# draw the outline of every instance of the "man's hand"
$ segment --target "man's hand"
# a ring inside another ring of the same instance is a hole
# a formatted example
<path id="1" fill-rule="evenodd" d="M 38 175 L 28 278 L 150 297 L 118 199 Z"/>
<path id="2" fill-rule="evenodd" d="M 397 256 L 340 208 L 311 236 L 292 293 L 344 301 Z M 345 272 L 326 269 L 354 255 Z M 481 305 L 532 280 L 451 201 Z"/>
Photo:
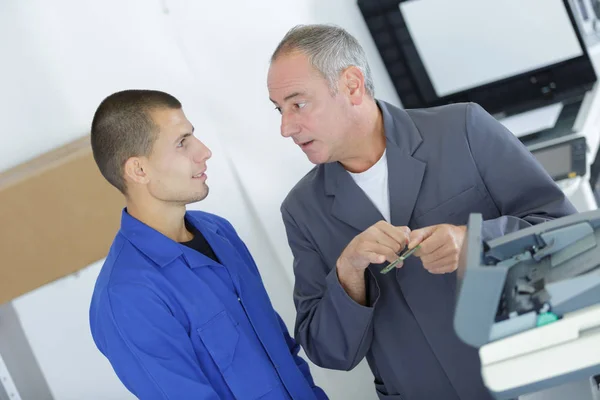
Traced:
<path id="1" fill-rule="evenodd" d="M 384 221 L 379 221 L 354 238 L 343 251 L 336 263 L 337 273 L 340 283 L 348 295 L 356 302 L 364 306 L 367 304 L 364 270 L 372 263 L 382 263 L 386 260 L 393 262 L 398 257 L 397 253 L 403 249 L 408 242 L 410 231 L 409 227 L 396 227 Z"/>
<path id="2" fill-rule="evenodd" d="M 408 247 L 411 249 L 420 244 L 420 248 L 413 254 L 421 258 L 424 268 L 431 273 L 438 274 L 449 273 L 455 271 L 458 265 L 459 255 L 464 239 L 466 232 L 466 226 L 458 226 L 447 224 L 440 224 L 427 227 L 412 231 L 410 234 L 410 239 Z"/>
<path id="3" fill-rule="evenodd" d="M 410 229 L 406 226 L 400 227 L 396 227 L 384 221 L 379 221 L 357 236 L 350 242 L 339 257 L 337 262 L 338 268 L 344 268 L 351 269 L 362 272 L 372 263 L 380 264 L 385 261 L 394 262 L 398 257 L 398 253 L 405 247 L 408 242 L 410 233 Z"/>

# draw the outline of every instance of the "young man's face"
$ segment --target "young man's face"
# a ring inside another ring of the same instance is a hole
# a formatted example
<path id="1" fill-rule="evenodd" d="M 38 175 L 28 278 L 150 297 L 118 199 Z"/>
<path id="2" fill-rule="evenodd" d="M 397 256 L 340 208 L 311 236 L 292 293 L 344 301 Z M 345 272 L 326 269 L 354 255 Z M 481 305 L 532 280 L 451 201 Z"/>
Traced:
<path id="1" fill-rule="evenodd" d="M 343 93 L 333 94 L 326 80 L 310 63 L 306 55 L 296 52 L 279 56 L 271 65 L 268 75 L 268 87 L 270 99 L 281 113 L 281 135 L 285 137 L 291 137 L 307 156 L 312 163 L 317 164 L 339 161 L 344 153 L 344 145 L 346 134 L 352 125 L 351 120 L 348 116 L 348 102 Z"/>
<path id="2" fill-rule="evenodd" d="M 187 204 L 202 200 L 207 196 L 209 191 L 206 181 L 206 162 L 212 155 L 210 150 L 199 140 L 193 134 L 194 128 L 187 119 L 182 109 L 161 108 L 151 111 L 151 117 L 160 130 L 152 148 L 152 152 L 147 158 L 146 172 L 148 176 L 148 193 L 157 200 L 170 203 Z"/>

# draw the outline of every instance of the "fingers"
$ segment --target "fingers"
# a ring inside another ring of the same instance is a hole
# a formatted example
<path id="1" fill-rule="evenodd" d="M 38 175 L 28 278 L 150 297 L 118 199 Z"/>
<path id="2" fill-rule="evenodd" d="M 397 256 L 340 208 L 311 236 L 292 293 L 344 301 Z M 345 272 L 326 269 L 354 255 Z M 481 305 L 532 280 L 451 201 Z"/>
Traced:
<path id="1" fill-rule="evenodd" d="M 386 261 L 386 257 L 375 252 L 367 251 L 366 251 L 362 254 L 368 259 L 369 263 L 374 264 L 380 264 Z"/>
<path id="2" fill-rule="evenodd" d="M 396 227 L 384 221 L 380 221 L 372 226 L 353 240 L 354 246 L 349 258 L 364 268 L 369 263 L 379 264 L 387 261 L 391 263 L 397 260 L 399 253 L 406 247 L 407 241 L 409 250 L 419 245 L 414 255 L 420 258 L 425 269 L 432 273 L 445 273 L 454 271 L 457 267 L 460 247 L 464 233 L 462 228 L 446 224 L 429 226 L 411 232 L 408 227 Z M 402 263 L 398 263 L 397 268 L 402 267 Z"/>
<path id="3" fill-rule="evenodd" d="M 439 225 L 432 226 L 426 227 L 411 231 L 409 238 L 408 248 L 413 248 L 420 244 L 432 235 L 435 231 Z"/>
<path id="4" fill-rule="evenodd" d="M 387 260 L 390 263 L 395 261 L 398 257 L 397 253 L 389 247 L 379 243 L 369 242 L 371 243 L 365 243 L 360 252 L 366 255 L 372 253 L 376 254 L 380 256 L 384 257 L 384 260 L 378 262 L 380 263 Z"/>
<path id="5" fill-rule="evenodd" d="M 394 226 L 384 221 L 381 221 L 374 225 L 375 229 L 376 228 L 399 244 L 400 248 L 395 252 L 398 252 L 404 248 L 408 242 L 409 237 L 410 233 L 410 229 L 406 226 L 399 226 L 401 227 Z"/>
<path id="6" fill-rule="evenodd" d="M 418 253 L 424 265 L 434 263 L 451 255 L 456 252 L 454 248 L 450 243 L 446 243 L 442 242 L 441 243 L 435 242 L 431 244 L 427 242 L 435 238 L 432 237 L 421 244 L 421 247 L 414 254 Z"/>
<path id="7" fill-rule="evenodd" d="M 368 232 L 368 236 L 366 236 L 364 242 L 373 243 L 377 243 L 387 247 L 392 251 L 397 254 L 404 246 L 405 242 L 399 242 L 381 230 L 377 228 L 373 227 L 373 229 Z"/>
<path id="8" fill-rule="evenodd" d="M 430 227 L 430 229 L 423 228 L 423 232 L 413 231 L 417 233 L 413 236 L 417 239 L 425 237 L 420 243 L 420 248 L 415 253 L 421 260 L 424 268 L 430 272 L 435 274 L 452 272 L 457 269 L 460 249 L 464 236 L 465 228 L 446 224 L 439 225 Z"/>
<path id="9" fill-rule="evenodd" d="M 446 245 L 446 240 L 443 235 L 439 232 L 435 232 L 429 236 L 425 239 L 419 243 L 412 246 L 409 243 L 409 248 L 419 245 L 419 249 L 416 250 L 413 254 L 421 258 L 429 256 L 437 252 L 441 249 Z"/>
<path id="10" fill-rule="evenodd" d="M 451 253 L 442 258 L 430 263 L 423 262 L 424 268 L 431 273 L 438 274 L 452 272 L 456 270 L 458 265 L 458 255 L 454 253 Z"/>
<path id="11" fill-rule="evenodd" d="M 442 224 L 440 225 L 436 225 L 424 228 L 411 232 L 411 241 L 408 248 L 412 248 L 418 244 L 420 244 L 420 248 L 415 253 L 419 258 L 435 252 L 444 246 L 449 244 L 454 248 L 456 243 L 453 233 L 454 226 L 446 224 Z M 418 243 L 412 244 L 419 239 L 423 239 Z"/>
<path id="12" fill-rule="evenodd" d="M 343 265 L 350 265 L 356 269 L 364 269 L 371 263 L 381 264 L 385 261 L 393 262 L 398 258 L 398 254 L 406 245 L 410 231 L 408 227 L 395 227 L 384 221 L 380 221 L 355 237 L 345 248 L 339 258 Z"/>

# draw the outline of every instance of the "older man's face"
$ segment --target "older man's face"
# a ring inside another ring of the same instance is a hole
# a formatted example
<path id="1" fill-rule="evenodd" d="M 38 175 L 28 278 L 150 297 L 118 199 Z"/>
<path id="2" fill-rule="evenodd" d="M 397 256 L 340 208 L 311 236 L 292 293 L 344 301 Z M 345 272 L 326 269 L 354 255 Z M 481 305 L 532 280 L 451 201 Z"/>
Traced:
<path id="1" fill-rule="evenodd" d="M 271 64 L 268 75 L 268 87 L 270 99 L 275 105 L 281 116 L 281 135 L 286 138 L 291 137 L 307 156 L 312 163 L 317 164 L 338 161 L 342 151 L 345 133 L 351 124 L 347 115 L 348 100 L 341 93 L 333 94 L 325 78 L 311 66 L 306 55 L 299 52 L 294 52 L 282 55 Z"/>

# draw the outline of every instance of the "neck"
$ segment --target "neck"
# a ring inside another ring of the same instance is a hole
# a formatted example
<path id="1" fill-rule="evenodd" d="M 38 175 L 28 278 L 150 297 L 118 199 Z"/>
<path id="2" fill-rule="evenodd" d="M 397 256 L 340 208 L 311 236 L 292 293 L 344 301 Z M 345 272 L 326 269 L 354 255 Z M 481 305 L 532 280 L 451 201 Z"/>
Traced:
<path id="1" fill-rule="evenodd" d="M 383 122 L 383 118 L 380 110 L 374 100 L 364 105 L 366 110 L 363 110 L 363 116 L 358 119 L 359 122 L 355 125 L 355 140 L 352 140 L 349 147 L 349 155 L 340 162 L 346 170 L 356 173 L 364 172 L 370 168 L 381 159 L 386 147 L 386 140 Z"/>
<path id="2" fill-rule="evenodd" d="M 156 201 L 156 203 L 150 204 L 147 202 L 134 201 L 128 198 L 127 201 L 127 211 L 130 215 L 169 238 L 177 242 L 183 242 L 191 240 L 194 236 L 185 228 L 185 217 L 186 209 L 185 205 L 179 205 L 168 204 Z"/>

